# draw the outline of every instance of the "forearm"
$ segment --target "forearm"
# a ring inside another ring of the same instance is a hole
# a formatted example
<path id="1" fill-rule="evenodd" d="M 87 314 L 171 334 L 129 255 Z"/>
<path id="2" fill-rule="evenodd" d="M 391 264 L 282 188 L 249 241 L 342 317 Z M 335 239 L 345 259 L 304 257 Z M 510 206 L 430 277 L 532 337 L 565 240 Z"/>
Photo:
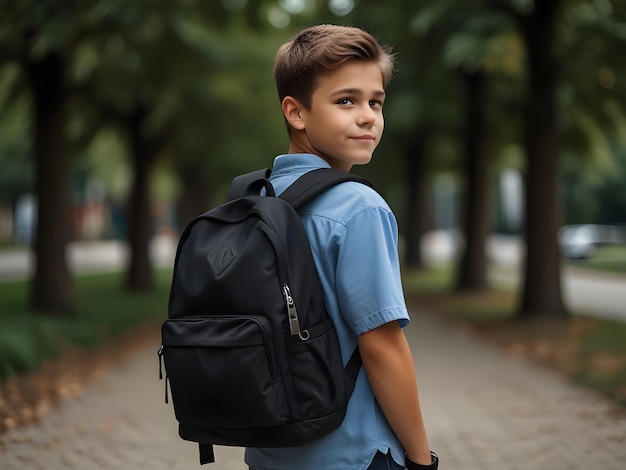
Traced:
<path id="1" fill-rule="evenodd" d="M 395 321 L 365 334 L 359 337 L 359 346 L 365 370 L 377 400 L 386 417 L 408 456 L 412 461 L 423 464 L 429 464 L 431 460 L 430 451 L 420 406 L 413 361 L 408 343 L 400 327 Z"/>

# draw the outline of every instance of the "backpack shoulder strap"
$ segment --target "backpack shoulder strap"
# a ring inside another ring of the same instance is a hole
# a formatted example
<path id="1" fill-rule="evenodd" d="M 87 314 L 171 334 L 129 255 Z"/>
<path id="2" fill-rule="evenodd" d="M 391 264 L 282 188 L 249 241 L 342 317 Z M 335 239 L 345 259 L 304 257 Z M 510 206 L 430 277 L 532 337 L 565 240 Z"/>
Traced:
<path id="1" fill-rule="evenodd" d="M 267 168 L 258 170 L 235 177 L 232 182 L 228 192 L 227 201 L 229 201 L 246 196 L 248 187 L 254 182 L 258 180 L 267 180 L 271 173 L 271 168 Z"/>
<path id="2" fill-rule="evenodd" d="M 359 373 L 360 369 L 362 365 L 362 358 L 360 354 L 360 351 L 357 344 L 354 351 L 345 367 L 346 374 L 352 379 L 352 381 L 356 383 L 357 377 Z"/>
<path id="3" fill-rule="evenodd" d="M 282 193 L 279 197 L 290 203 L 296 210 L 329 188 L 343 182 L 352 181 L 358 182 L 366 185 L 374 189 L 374 186 L 366 179 L 362 177 L 342 171 L 329 168 L 320 168 L 306 173 L 300 177 Z"/>

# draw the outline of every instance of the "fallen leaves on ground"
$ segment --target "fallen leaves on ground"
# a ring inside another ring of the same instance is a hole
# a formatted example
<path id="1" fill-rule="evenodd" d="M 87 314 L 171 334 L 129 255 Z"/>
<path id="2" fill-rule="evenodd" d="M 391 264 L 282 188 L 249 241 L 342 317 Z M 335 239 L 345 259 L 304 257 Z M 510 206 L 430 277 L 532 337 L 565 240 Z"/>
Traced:
<path id="1" fill-rule="evenodd" d="M 42 418 L 62 401 L 80 395 L 86 385 L 91 381 L 101 376 L 108 370 L 137 350 L 150 344 L 158 345 L 160 341 L 158 335 L 159 327 L 152 322 L 143 325 L 115 340 L 109 340 L 100 346 L 91 350 L 73 350 L 54 360 L 46 362 L 36 371 L 23 375 L 12 377 L 0 383 L 0 434 L 14 428 L 30 424 Z"/>

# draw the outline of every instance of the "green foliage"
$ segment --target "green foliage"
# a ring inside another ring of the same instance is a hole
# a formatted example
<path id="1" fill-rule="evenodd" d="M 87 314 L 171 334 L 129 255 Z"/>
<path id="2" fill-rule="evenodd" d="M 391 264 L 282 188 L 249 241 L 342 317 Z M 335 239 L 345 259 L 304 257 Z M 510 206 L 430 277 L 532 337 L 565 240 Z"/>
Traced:
<path id="1" fill-rule="evenodd" d="M 598 323 L 582 340 L 581 351 L 586 361 L 587 367 L 581 367 L 574 377 L 576 382 L 599 391 L 621 404 L 626 406 L 626 323 L 618 321 L 605 320 Z"/>
<path id="2" fill-rule="evenodd" d="M 611 1 L 577 2 L 569 3 L 560 25 L 559 51 L 564 59 L 562 95 L 564 140 L 567 151 L 564 166 L 566 213 L 566 223 L 584 223 L 597 222 L 612 223 L 625 221 L 620 215 L 626 213 L 626 200 L 622 199 L 620 189 L 626 180 L 626 168 L 624 156 L 624 127 L 626 123 L 626 84 L 623 78 L 626 71 L 621 55 L 626 42 L 624 31 L 623 6 Z"/>
<path id="3" fill-rule="evenodd" d="M 584 369 L 575 375 L 574 380 L 581 385 L 598 391 L 622 405 L 626 407 L 626 394 L 624 390 L 626 382 L 626 367 L 622 367 L 615 371 L 607 373 L 591 369 Z"/>
<path id="4" fill-rule="evenodd" d="M 115 201 L 123 201 L 129 189 L 130 183 L 131 173 L 127 159 L 125 157 L 125 147 L 118 134 L 109 128 L 103 128 L 96 133 L 86 149 L 83 157 L 80 163 L 84 172 L 95 177 L 105 185 L 108 194 L 111 199 Z"/>
<path id="5" fill-rule="evenodd" d="M 594 166 L 590 162 L 591 158 L 581 164 L 578 158 L 572 158 L 564 163 L 562 172 L 563 176 L 564 214 L 565 223 L 573 224 L 584 223 L 622 224 L 626 223 L 626 194 L 623 190 L 626 179 L 626 147 L 619 146 L 617 141 L 613 141 L 607 158 L 601 165 L 598 161 Z"/>
<path id="6" fill-rule="evenodd" d="M 584 352 L 588 353 L 607 352 L 613 352 L 626 354 L 626 323 L 619 321 L 606 320 L 595 327 L 585 338 L 582 347 Z"/>
<path id="7" fill-rule="evenodd" d="M 0 45 L 0 197 L 11 198 L 31 188 L 30 98 L 19 64 L 53 50 L 61 52 L 68 62 L 67 88 L 71 95 L 68 128 L 75 180 L 97 179 L 104 184 L 109 198 L 119 202 L 126 198 L 131 180 L 125 120 L 139 104 L 148 114 L 142 136 L 168 145 L 162 146 L 153 195 L 177 199 L 188 187 L 188 175 L 198 175 L 214 193 L 206 205 L 219 200 L 234 174 L 270 164 L 272 157 L 286 149 L 286 135 L 272 80 L 272 65 L 276 48 L 302 26 L 323 22 L 361 25 L 397 51 L 398 67 L 385 104 L 386 135 L 368 172 L 376 173 L 376 183 L 400 208 L 405 191 L 406 161 L 418 136 L 427 136 L 429 143 L 422 157 L 429 159 L 428 172 L 458 172 L 461 160 L 463 101 L 458 70 L 484 68 L 488 81 L 491 162 L 499 168 L 509 166 L 507 150 L 521 146 L 520 121 L 524 103 L 525 50 L 515 23 L 496 3 L 525 14 L 533 2 L 486 2 L 478 0 L 388 0 L 362 0 L 353 2 L 257 0 L 127 2 L 122 0 L 98 0 L 83 2 L 0 0 Z M 625 39 L 623 6 L 617 1 L 578 1 L 564 2 L 554 49 L 562 63 L 561 114 L 564 137 L 563 183 L 566 211 L 564 222 L 615 222 L 626 213 L 624 156 L 626 120 L 626 62 L 622 60 Z"/>
<path id="8" fill-rule="evenodd" d="M 44 360 L 53 358 L 72 348 L 91 348 L 105 340 L 115 338 L 135 325 L 147 320 L 166 317 L 168 293 L 171 274 L 169 270 L 158 271 L 155 292 L 148 294 L 130 294 L 122 289 L 122 275 L 118 273 L 85 276 L 77 279 L 80 315 L 76 317 L 63 317 L 35 316 L 30 313 L 27 306 L 28 283 L 23 282 L 0 283 L 0 378 L 36 369 Z"/>
<path id="9" fill-rule="evenodd" d="M 453 271 L 450 265 L 443 265 L 439 266 L 434 266 L 427 269 L 417 271 L 415 270 L 403 271 L 402 276 L 404 290 L 407 296 L 411 296 L 429 294 L 439 294 L 448 291 L 453 281 Z"/>
<path id="10" fill-rule="evenodd" d="M 0 123 L 0 169 L 0 199 L 6 199 L 10 200 L 31 189 L 32 185 L 32 165 L 29 159 L 31 144 L 29 137 L 30 118 L 28 110 L 30 104 L 28 98 L 19 93 L 21 77 L 18 68 L 12 65 L 8 65 L 2 68 L 0 63 Z"/>
<path id="11" fill-rule="evenodd" d="M 609 245 L 605 246 L 602 246 L 596 249 L 589 258 L 582 260 L 571 260 L 567 262 L 571 265 L 578 267 L 603 271 L 626 273 L 626 245 Z"/>

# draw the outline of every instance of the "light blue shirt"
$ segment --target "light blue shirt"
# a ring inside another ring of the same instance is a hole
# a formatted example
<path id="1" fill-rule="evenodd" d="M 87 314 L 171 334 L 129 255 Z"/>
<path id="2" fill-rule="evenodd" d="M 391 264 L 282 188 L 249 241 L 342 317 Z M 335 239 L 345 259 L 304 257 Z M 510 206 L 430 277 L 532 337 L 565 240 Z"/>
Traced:
<path id="1" fill-rule="evenodd" d="M 356 346 L 357 336 L 392 321 L 398 321 L 404 327 L 409 320 L 401 284 L 397 247 L 398 237 L 396 219 L 385 201 L 377 192 L 357 182 L 347 182 L 332 188 L 303 207 L 300 213 L 310 244 L 323 289 L 328 310 L 337 330 L 345 366 Z M 390 449 L 395 461 L 404 464 L 404 452 L 376 401 L 363 368 L 361 368 L 345 419 L 339 428 L 320 439 L 301 447 L 272 449 L 246 449 L 245 462 L 254 469 L 289 470 L 359 470 L 367 468 L 377 451 L 387 453 Z M 271 180 L 278 195 L 298 177 L 311 170 L 329 166 L 322 158 L 309 154 L 280 155 L 275 159 Z"/>

